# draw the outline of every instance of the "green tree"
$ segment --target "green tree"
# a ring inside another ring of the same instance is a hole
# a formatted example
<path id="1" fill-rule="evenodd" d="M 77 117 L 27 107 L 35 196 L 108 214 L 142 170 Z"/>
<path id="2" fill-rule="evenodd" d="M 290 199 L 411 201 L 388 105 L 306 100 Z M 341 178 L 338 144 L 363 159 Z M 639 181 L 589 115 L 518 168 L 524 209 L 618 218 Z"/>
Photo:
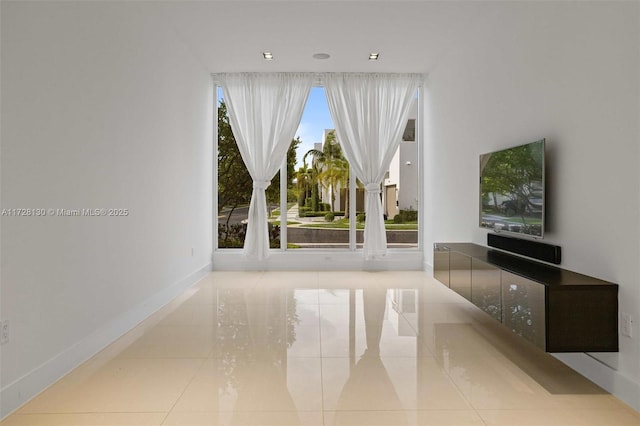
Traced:
<path id="1" fill-rule="evenodd" d="M 222 100 L 219 105 L 218 116 L 218 214 L 223 212 L 227 213 L 226 225 L 228 225 L 230 217 L 237 207 L 248 204 L 250 201 L 252 190 L 252 179 L 242 159 L 229 122 L 226 104 Z"/>
<path id="2" fill-rule="evenodd" d="M 292 189 L 294 185 L 293 181 L 296 176 L 295 167 L 297 160 L 297 148 L 302 142 L 299 136 L 292 140 L 287 152 L 287 189 Z M 280 172 L 278 172 L 271 181 L 271 183 L 266 192 L 267 203 L 269 204 L 269 215 L 271 215 L 272 205 L 278 206 L 280 201 Z"/>
<path id="3" fill-rule="evenodd" d="M 331 196 L 330 204 L 332 211 L 336 211 L 335 206 L 335 194 L 341 188 L 348 188 L 349 184 L 349 165 L 336 138 L 335 131 L 330 131 L 327 135 L 323 145 L 322 150 L 311 149 L 304 156 L 312 155 L 312 166 L 317 172 L 315 176 L 317 182 L 330 190 Z M 345 212 L 345 217 L 348 217 L 348 196 L 347 198 Z"/>
<path id="4" fill-rule="evenodd" d="M 543 158 L 542 144 L 530 144 L 498 152 L 491 155 L 483 166 L 482 197 L 493 196 L 495 208 L 497 204 L 496 194 L 506 197 L 513 202 L 515 209 L 514 213 L 521 215 L 522 220 L 526 225 L 525 214 L 532 206 L 530 200 L 540 193 L 543 180 L 541 173 L 542 169 L 540 165 Z"/>
<path id="5" fill-rule="evenodd" d="M 306 160 L 308 156 L 312 156 L 311 166 L 307 170 L 305 166 L 305 170 L 309 177 L 310 194 L 309 195 L 311 199 L 311 209 L 314 211 L 320 211 L 320 196 L 318 188 L 319 183 L 318 176 L 320 172 L 318 164 L 316 160 L 316 155 L 319 151 L 313 149 L 304 154 L 303 163 L 306 167 Z"/>
<path id="6" fill-rule="evenodd" d="M 306 163 L 303 159 L 303 166 L 299 168 L 295 175 L 298 194 L 298 207 L 304 207 L 306 199 L 311 196 L 311 187 L 313 184 L 313 171 L 311 167 L 307 167 Z M 304 159 L 306 160 L 306 156 Z"/>
<path id="7" fill-rule="evenodd" d="M 227 214 L 226 225 L 228 225 L 230 217 L 237 207 L 247 205 L 250 201 L 253 188 L 253 181 L 243 161 L 231 128 L 225 102 L 220 100 L 218 115 L 218 215 L 223 211 Z M 297 148 L 302 142 L 299 137 L 293 139 L 287 153 L 287 188 L 292 188 L 295 171 Z M 267 203 L 279 205 L 280 173 L 277 172 L 266 192 Z M 269 213 L 273 209 L 269 208 Z"/>

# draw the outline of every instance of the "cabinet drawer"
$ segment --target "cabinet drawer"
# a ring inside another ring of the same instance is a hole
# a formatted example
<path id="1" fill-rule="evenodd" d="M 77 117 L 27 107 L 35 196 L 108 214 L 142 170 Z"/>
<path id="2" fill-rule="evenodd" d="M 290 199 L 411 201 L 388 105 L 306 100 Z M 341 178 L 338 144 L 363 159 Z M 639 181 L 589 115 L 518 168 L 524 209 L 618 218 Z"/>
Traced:
<path id="1" fill-rule="evenodd" d="M 545 297 L 546 287 L 538 283 L 508 272 L 502 270 L 502 299 L 503 303 L 502 316 L 502 323 L 515 333 L 528 340 L 541 349 L 546 350 L 545 307 Z"/>
<path id="2" fill-rule="evenodd" d="M 452 251 L 450 254 L 450 288 L 468 300 L 471 300 L 471 257 Z"/>
<path id="3" fill-rule="evenodd" d="M 450 260 L 449 259 L 450 253 L 448 248 L 444 246 L 435 244 L 434 249 L 434 278 L 436 279 L 448 287 L 450 286 L 449 264 Z"/>
<path id="4" fill-rule="evenodd" d="M 471 299 L 472 303 L 498 321 L 502 321 L 501 284 L 501 270 L 498 268 L 482 261 L 472 258 Z"/>

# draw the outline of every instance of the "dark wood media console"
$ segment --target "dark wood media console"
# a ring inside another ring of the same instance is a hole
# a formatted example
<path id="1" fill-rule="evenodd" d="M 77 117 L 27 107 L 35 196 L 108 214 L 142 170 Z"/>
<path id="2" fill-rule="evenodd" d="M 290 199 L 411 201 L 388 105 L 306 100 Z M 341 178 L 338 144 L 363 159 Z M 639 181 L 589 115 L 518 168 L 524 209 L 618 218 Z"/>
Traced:
<path id="1" fill-rule="evenodd" d="M 451 289 L 464 297 L 511 330 L 547 352 L 618 352 L 618 285 L 595 278 L 470 243 L 435 243 L 434 248 L 434 277 Z"/>

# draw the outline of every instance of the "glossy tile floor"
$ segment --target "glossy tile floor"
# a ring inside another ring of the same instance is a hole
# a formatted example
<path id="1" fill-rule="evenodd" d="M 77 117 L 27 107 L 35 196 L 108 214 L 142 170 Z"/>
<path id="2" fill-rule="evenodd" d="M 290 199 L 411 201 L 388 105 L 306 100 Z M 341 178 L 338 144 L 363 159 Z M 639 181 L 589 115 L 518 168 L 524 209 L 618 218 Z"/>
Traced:
<path id="1" fill-rule="evenodd" d="M 190 290 L 7 418 L 1 425 L 278 425 L 640 425 L 640 415 L 558 361 L 511 334 L 427 274 L 419 272 L 213 272 Z"/>

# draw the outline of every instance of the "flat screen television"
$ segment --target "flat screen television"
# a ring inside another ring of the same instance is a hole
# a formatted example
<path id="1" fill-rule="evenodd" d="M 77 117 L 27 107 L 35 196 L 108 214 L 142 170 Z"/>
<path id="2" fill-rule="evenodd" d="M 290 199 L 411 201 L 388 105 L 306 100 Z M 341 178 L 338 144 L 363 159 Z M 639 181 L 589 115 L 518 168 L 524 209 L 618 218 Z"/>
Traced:
<path id="1" fill-rule="evenodd" d="M 545 139 L 495 152 L 480 155 L 480 226 L 499 232 L 505 232 L 533 238 L 543 238 L 544 234 L 545 204 Z"/>

